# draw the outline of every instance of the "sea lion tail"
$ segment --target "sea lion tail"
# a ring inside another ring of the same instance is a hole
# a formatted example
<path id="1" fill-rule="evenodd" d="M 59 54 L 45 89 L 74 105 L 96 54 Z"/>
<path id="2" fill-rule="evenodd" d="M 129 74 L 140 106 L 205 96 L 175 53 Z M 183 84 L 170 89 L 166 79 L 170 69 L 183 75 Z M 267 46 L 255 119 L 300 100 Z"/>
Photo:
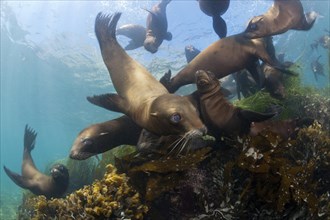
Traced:
<path id="1" fill-rule="evenodd" d="M 223 38 L 226 37 L 227 33 L 227 27 L 226 23 L 221 16 L 214 16 L 212 17 L 213 19 L 213 28 L 215 32 L 216 32 L 219 37 L 219 38 Z"/>
<path id="2" fill-rule="evenodd" d="M 116 27 L 119 20 L 121 16 L 121 12 L 117 12 L 112 15 L 106 15 L 101 12 L 99 12 L 95 20 L 95 33 L 98 40 L 100 44 L 101 48 L 105 42 L 117 42 L 116 35 Z"/>
<path id="3" fill-rule="evenodd" d="M 24 141 L 24 150 L 29 151 L 27 152 L 31 152 L 34 149 L 35 145 L 36 138 L 37 136 L 37 132 L 35 132 L 32 128 L 28 127 L 28 125 L 25 126 Z"/>

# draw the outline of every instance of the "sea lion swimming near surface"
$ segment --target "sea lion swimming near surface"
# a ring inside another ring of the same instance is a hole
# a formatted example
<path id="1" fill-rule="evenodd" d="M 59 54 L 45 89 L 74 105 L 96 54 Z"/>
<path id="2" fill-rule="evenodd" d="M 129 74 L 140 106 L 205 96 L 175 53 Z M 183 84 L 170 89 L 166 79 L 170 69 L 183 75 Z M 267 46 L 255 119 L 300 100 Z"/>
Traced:
<path id="1" fill-rule="evenodd" d="M 226 12 L 229 7 L 230 0 L 198 0 L 201 11 L 205 13 L 207 15 L 212 17 L 213 21 L 213 28 L 219 37 L 219 38 L 223 38 L 226 37 L 227 33 L 227 29 L 226 22 L 222 19 L 221 15 L 222 15 Z"/>
<path id="2" fill-rule="evenodd" d="M 273 4 L 265 14 L 253 17 L 249 22 L 247 27 L 245 31 L 244 30 L 244 35 L 249 38 L 259 38 L 284 33 L 290 29 L 297 30 L 302 30 L 306 31 L 310 30 L 315 22 L 317 15 L 314 11 L 304 14 L 303 7 L 300 0 L 274 0 Z"/>
<path id="3" fill-rule="evenodd" d="M 201 116 L 205 125 L 206 125 L 210 134 L 216 138 L 219 138 L 221 135 L 232 136 L 247 134 L 249 133 L 251 124 L 253 122 L 258 122 L 266 120 L 274 116 L 274 113 L 269 114 L 264 114 L 242 109 L 234 106 L 229 102 L 224 97 L 220 90 L 220 84 L 218 80 L 214 74 L 210 71 L 198 70 L 195 74 L 197 89 L 200 101 L 200 106 Z"/>
<path id="4" fill-rule="evenodd" d="M 10 178 L 13 182 L 22 188 L 30 190 L 33 194 L 40 195 L 44 195 L 47 199 L 60 197 L 64 194 L 68 187 L 69 181 L 69 174 L 67 169 L 64 165 L 60 164 L 56 164 L 52 167 L 50 172 L 50 176 L 46 175 L 42 173 L 37 169 L 31 156 L 31 152 L 35 146 L 35 141 L 37 133 L 30 128 L 26 125 L 25 129 L 24 140 L 24 147 L 22 167 L 21 171 L 22 175 L 20 175 L 10 170 L 5 166 L 4 167 L 5 172 Z"/>
<path id="5" fill-rule="evenodd" d="M 122 35 L 127 37 L 131 39 L 129 43 L 124 49 L 127 50 L 132 50 L 143 46 L 144 42 L 146 38 L 146 28 L 140 25 L 132 24 L 127 24 L 117 28 L 116 33 L 118 35 Z"/>
<path id="6" fill-rule="evenodd" d="M 316 82 L 318 79 L 318 75 L 320 75 L 325 76 L 324 71 L 323 65 L 319 62 L 320 57 L 321 59 L 321 54 L 317 59 L 311 62 L 311 68 L 314 75 Z"/>
<path id="7" fill-rule="evenodd" d="M 112 17 L 99 13 L 96 18 L 95 25 L 95 31 L 100 47 L 103 59 L 105 64 L 108 69 L 112 82 L 118 94 L 112 94 L 90 97 L 87 99 L 91 102 L 102 107 L 106 106 L 110 110 L 124 113 L 129 117 L 137 124 L 148 131 L 157 135 L 184 135 L 188 139 L 206 134 L 206 128 L 199 118 L 197 110 L 189 101 L 182 97 L 174 94 L 169 94 L 165 87 L 158 81 L 141 65 L 129 56 L 117 42 L 115 34 L 116 25 L 122 13 L 115 13 Z"/>
<path id="8" fill-rule="evenodd" d="M 170 0 L 160 0 L 162 1 L 152 7 L 151 11 L 147 10 L 149 13 L 147 17 L 146 29 L 146 37 L 144 42 L 144 46 L 146 50 L 152 53 L 156 53 L 163 40 L 168 40 L 168 41 L 172 40 L 172 34 L 169 32 L 167 32 L 168 25 L 167 20 L 166 13 L 166 9 L 167 5 L 172 1 Z"/>
<path id="9" fill-rule="evenodd" d="M 285 69 L 272 53 L 274 52 L 269 49 L 272 47 L 271 42 L 271 38 L 267 38 L 249 39 L 244 37 L 243 34 L 238 34 L 221 39 L 213 43 L 196 56 L 187 66 L 177 73 L 174 77 L 169 80 L 170 76 L 166 75 L 160 80 L 167 89 L 172 93 L 184 85 L 194 83 L 196 70 L 197 71 L 201 69 L 213 72 L 219 80 L 220 79 L 232 73 L 236 72 L 245 68 L 249 71 L 259 86 L 263 85 L 263 76 L 260 70 L 258 59 L 262 60 L 270 65 L 279 69 Z"/>
<path id="10" fill-rule="evenodd" d="M 132 121 L 129 117 L 125 116 L 121 116 L 121 117 L 101 123 L 94 124 L 89 126 L 85 128 L 79 133 L 74 142 L 71 148 L 70 155 L 70 159 L 80 160 L 84 160 L 90 157 L 98 154 L 103 153 L 116 147 L 122 145 L 136 145 L 138 141 L 142 128 Z"/>

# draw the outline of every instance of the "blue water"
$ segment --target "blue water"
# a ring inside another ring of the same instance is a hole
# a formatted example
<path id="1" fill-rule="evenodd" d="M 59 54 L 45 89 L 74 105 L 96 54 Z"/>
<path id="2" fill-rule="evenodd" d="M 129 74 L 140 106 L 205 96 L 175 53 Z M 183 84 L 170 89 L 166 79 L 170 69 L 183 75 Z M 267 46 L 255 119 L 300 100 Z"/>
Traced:
<path id="1" fill-rule="evenodd" d="M 42 171 L 49 162 L 67 157 L 72 143 L 79 131 L 90 124 L 116 118 L 118 114 L 94 106 L 87 102 L 85 97 L 89 95 L 114 92 L 106 69 L 103 63 L 96 38 L 94 34 L 94 20 L 97 13 L 101 11 L 112 13 L 116 11 L 124 12 L 118 25 L 129 23 L 145 25 L 147 13 L 143 8 L 150 8 L 158 1 L 1 1 L 1 166 L 5 165 L 14 171 L 19 172 L 22 158 L 24 126 L 28 124 L 38 132 L 36 146 L 32 153 L 37 167 Z M 203 49 L 218 39 L 212 28 L 211 18 L 201 12 L 196 1 L 178 1 L 174 0 L 167 6 L 167 13 L 169 28 L 173 36 L 173 41 L 164 41 L 156 54 L 151 54 L 142 48 L 127 53 L 144 65 L 158 78 L 170 68 L 174 74 L 185 65 L 184 47 L 190 43 L 199 49 Z M 329 86 L 329 76 L 321 78 L 317 83 L 310 69 L 310 62 L 322 54 L 320 62 L 325 64 L 325 73 L 329 75 L 328 54 L 322 47 L 312 52 L 309 45 L 316 39 L 325 34 L 324 29 L 329 29 L 329 0 L 319 1 L 302 1 L 305 11 L 316 10 L 320 15 L 311 31 L 306 32 L 298 31 L 290 31 L 274 38 L 277 52 L 286 52 L 286 60 L 299 61 L 304 73 L 303 77 L 304 83 L 319 87 Z M 236 34 L 244 30 L 247 22 L 252 16 L 262 14 L 271 6 L 272 2 L 263 0 L 251 1 L 231 1 L 229 9 L 222 17 L 227 21 L 228 35 Z M 6 176 L 1 167 L 1 198 L 11 196 L 19 202 L 20 189 Z M 119 36 L 120 43 L 124 45 L 129 41 L 124 37 Z"/>

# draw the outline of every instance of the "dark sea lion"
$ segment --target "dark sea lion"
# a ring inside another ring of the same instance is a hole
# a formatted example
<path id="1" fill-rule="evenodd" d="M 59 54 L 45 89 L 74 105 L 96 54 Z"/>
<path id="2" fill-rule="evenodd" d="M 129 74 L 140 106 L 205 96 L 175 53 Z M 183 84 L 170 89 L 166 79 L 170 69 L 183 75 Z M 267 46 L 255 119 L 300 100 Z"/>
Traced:
<path id="1" fill-rule="evenodd" d="M 258 85 L 263 85 L 263 76 L 260 70 L 260 65 L 257 59 L 260 59 L 272 66 L 276 68 L 283 69 L 282 65 L 272 53 L 271 49 L 272 45 L 271 38 L 247 39 L 242 34 L 238 34 L 221 39 L 210 45 L 199 54 L 183 69 L 177 73 L 178 74 L 168 81 L 169 76 L 165 75 L 161 80 L 164 86 L 172 93 L 182 86 L 189 84 L 194 83 L 196 71 L 201 69 L 213 72 L 218 79 L 222 78 L 230 74 L 246 68 L 251 74 Z"/>
<path id="2" fill-rule="evenodd" d="M 274 116 L 274 113 L 268 114 L 263 114 L 255 112 L 249 110 L 245 110 L 234 106 L 229 102 L 224 97 L 220 90 L 220 84 L 216 76 L 212 72 L 200 70 L 195 73 L 195 75 L 197 88 L 200 100 L 200 106 L 201 116 L 204 123 L 207 127 L 210 134 L 216 138 L 219 138 L 221 135 L 232 136 L 248 134 L 250 130 L 250 126 L 252 122 L 258 122 L 266 120 Z"/>
<path id="3" fill-rule="evenodd" d="M 131 39 L 131 40 L 128 45 L 123 49 L 128 50 L 132 50 L 143 46 L 144 42 L 146 38 L 146 28 L 140 25 L 132 24 L 127 24 L 117 28 L 116 33 L 118 35 L 122 35 L 127 37 Z"/>
<path id="4" fill-rule="evenodd" d="M 70 155 L 70 159 L 80 160 L 84 160 L 90 157 L 98 154 L 103 153 L 116 147 L 122 145 L 136 145 L 138 141 L 142 128 L 132 121 L 129 117 L 125 116 L 121 116 L 121 117 L 101 123 L 94 124 L 89 126 L 85 128 L 79 133 L 74 142 L 71 148 Z"/>
<path id="5" fill-rule="evenodd" d="M 317 15 L 314 11 L 304 14 L 303 7 L 300 0 L 274 0 L 274 4 L 272 6 L 265 14 L 258 16 L 253 17 L 249 22 L 247 27 L 244 33 L 246 37 L 251 38 L 258 38 L 280 34 L 285 32 L 290 29 L 297 30 L 302 30 L 306 31 L 310 30 L 315 22 Z"/>
<path id="6" fill-rule="evenodd" d="M 320 75 L 325 76 L 324 71 L 323 65 L 319 62 L 320 57 L 321 59 L 321 54 L 317 59 L 311 62 L 311 69 L 312 69 L 316 82 L 318 79 L 318 75 Z"/>
<path id="7" fill-rule="evenodd" d="M 206 128 L 199 118 L 196 108 L 187 100 L 180 96 L 168 93 L 165 87 L 158 81 L 141 65 L 129 56 L 117 42 L 115 33 L 116 25 L 120 17 L 121 13 L 116 13 L 112 16 L 107 16 L 100 13 L 96 16 L 95 27 L 95 32 L 100 45 L 102 56 L 105 64 L 108 69 L 112 82 L 118 94 L 108 94 L 99 96 L 89 97 L 88 100 L 95 104 L 113 111 L 122 112 L 128 116 L 138 125 L 152 133 L 159 135 L 185 135 L 187 139 L 202 135 L 206 133 Z"/>
<path id="8" fill-rule="evenodd" d="M 67 169 L 64 165 L 60 164 L 56 164 L 52 167 L 50 172 L 50 176 L 46 175 L 42 173 L 37 169 L 31 156 L 31 152 L 35 146 L 35 141 L 37 133 L 30 128 L 26 125 L 25 129 L 24 140 L 24 147 L 22 167 L 21 171 L 22 175 L 13 172 L 4 166 L 4 170 L 13 182 L 22 188 L 30 190 L 34 194 L 39 195 L 43 195 L 48 199 L 53 197 L 56 198 L 60 197 L 64 194 L 68 187 L 69 181 L 69 174 Z"/>
<path id="9" fill-rule="evenodd" d="M 170 0 L 161 0 L 161 2 L 157 4 L 152 7 L 151 11 L 147 10 L 149 13 L 147 17 L 146 28 L 146 38 L 144 42 L 144 46 L 146 50 L 152 53 L 156 53 L 163 40 L 168 40 L 168 41 L 172 40 L 172 34 L 169 32 L 167 32 L 168 25 L 167 20 L 166 13 L 166 9 L 167 5 L 172 1 Z"/>
<path id="10" fill-rule="evenodd" d="M 307 118 L 298 118 L 296 119 L 291 119 L 276 121 L 271 120 L 260 122 L 252 122 L 250 130 L 249 135 L 254 136 L 255 136 L 264 131 L 269 131 L 279 136 L 283 139 L 286 140 L 295 136 L 300 128 L 312 125 L 314 121 L 313 119 Z"/>
<path id="11" fill-rule="evenodd" d="M 200 50 L 199 50 L 192 45 L 187 45 L 185 48 L 185 55 L 187 62 L 188 63 L 192 62 L 190 61 L 193 60 L 200 52 Z"/>
<path id="12" fill-rule="evenodd" d="M 256 93 L 259 89 L 255 81 L 252 77 L 250 73 L 245 69 L 244 69 L 237 72 L 233 74 L 233 75 L 236 82 L 236 87 L 237 97 L 240 101 L 241 97 L 241 93 L 244 98 L 245 98 L 250 96 Z"/>
<path id="13" fill-rule="evenodd" d="M 207 15 L 212 17 L 213 21 L 213 28 L 214 30 L 220 38 L 222 38 L 226 37 L 227 33 L 227 29 L 226 22 L 222 19 L 221 15 L 222 15 L 226 12 L 229 7 L 230 0 L 198 0 L 201 11 Z"/>

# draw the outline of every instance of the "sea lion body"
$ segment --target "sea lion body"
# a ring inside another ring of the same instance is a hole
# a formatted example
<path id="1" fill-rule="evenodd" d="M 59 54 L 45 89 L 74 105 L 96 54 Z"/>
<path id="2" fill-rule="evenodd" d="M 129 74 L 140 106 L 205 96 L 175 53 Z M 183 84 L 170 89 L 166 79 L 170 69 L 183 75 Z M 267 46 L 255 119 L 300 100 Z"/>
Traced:
<path id="1" fill-rule="evenodd" d="M 200 106 L 201 116 L 211 135 L 213 135 L 217 138 L 222 135 L 231 136 L 246 134 L 250 132 L 250 126 L 252 122 L 256 122 L 263 121 L 270 118 L 274 116 L 274 114 L 263 114 L 247 110 L 244 110 L 236 107 L 226 100 L 222 93 L 221 93 L 219 81 L 213 73 L 200 70 L 195 73 L 197 89 L 199 95 L 200 101 Z"/>
<path id="2" fill-rule="evenodd" d="M 60 164 L 55 164 L 51 169 L 50 176 L 46 175 L 42 173 L 37 169 L 31 156 L 31 151 L 33 150 L 35 143 L 35 139 L 37 135 L 34 131 L 27 126 L 25 127 L 24 144 L 24 148 L 22 165 L 21 172 L 22 176 L 14 172 L 13 172 L 4 166 L 4 169 L 6 173 L 11 179 L 13 182 L 22 188 L 30 190 L 33 194 L 38 195 L 44 195 L 47 199 L 54 197 L 60 197 L 64 194 L 68 187 L 69 181 L 69 174 L 67 169 L 64 165 Z"/>
<path id="3" fill-rule="evenodd" d="M 299 30 L 303 30 L 305 31 L 310 30 L 315 22 L 317 15 L 314 11 L 304 14 L 303 8 L 300 0 L 274 0 L 274 3 L 271 7 L 265 14 L 258 16 L 253 17 L 249 22 L 248 26 L 244 32 L 246 37 L 251 38 L 257 38 L 275 35 L 283 33 L 290 29 Z"/>
<path id="4" fill-rule="evenodd" d="M 285 97 L 285 89 L 283 83 L 283 73 L 276 69 L 264 63 L 262 65 L 262 70 L 265 76 L 265 88 L 270 94 L 272 96 L 276 98 L 280 98 L 280 99 Z"/>
<path id="5" fill-rule="evenodd" d="M 158 48 L 164 40 L 166 40 L 170 41 L 172 38 L 172 34 L 169 32 L 167 32 L 168 25 L 167 20 L 166 13 L 166 9 L 167 5 L 172 1 L 170 0 L 161 0 L 161 2 L 153 6 L 147 17 L 146 28 L 146 37 L 144 42 L 144 46 L 146 50 L 152 53 L 153 53 L 157 52 Z"/>
<path id="6" fill-rule="evenodd" d="M 174 92 L 183 85 L 194 83 L 196 71 L 201 69 L 213 72 L 218 79 L 222 78 L 230 74 L 246 68 L 252 75 L 255 80 L 259 84 L 263 83 L 262 75 L 258 69 L 258 59 L 260 59 L 272 66 L 275 66 L 281 69 L 281 65 L 268 51 L 268 40 L 262 38 L 256 39 L 247 39 L 242 34 L 238 34 L 221 39 L 215 42 L 199 53 L 190 63 L 168 82 L 161 79 L 161 81 L 170 92 Z"/>
<path id="7" fill-rule="evenodd" d="M 192 45 L 187 45 L 185 48 L 185 55 L 187 63 L 190 63 L 201 51 L 196 48 Z"/>
<path id="8" fill-rule="evenodd" d="M 121 47 L 116 40 L 115 31 L 116 26 L 121 14 L 117 13 L 110 17 L 99 13 L 95 22 L 95 32 L 100 45 L 102 56 L 105 64 L 108 69 L 113 85 L 118 94 L 114 94 L 90 97 L 88 101 L 114 111 L 122 112 L 131 118 L 136 124 L 152 133 L 159 135 L 187 135 L 189 138 L 194 136 L 203 135 L 207 130 L 199 118 L 196 109 L 192 104 L 182 97 L 177 95 L 169 94 L 165 87 L 158 81 L 141 65 L 129 56 Z"/>
<path id="9" fill-rule="evenodd" d="M 229 6 L 230 1 L 228 0 L 212 0 L 214 1 L 206 0 L 198 0 L 201 11 L 207 15 L 212 17 L 213 21 L 213 27 L 215 31 L 220 38 L 226 37 L 227 33 L 227 28 L 226 23 L 221 17 L 227 10 Z"/>
<path id="10" fill-rule="evenodd" d="M 125 116 L 121 116 L 121 117 L 101 123 L 94 124 L 87 127 L 80 132 L 76 138 L 71 148 L 70 154 L 70 158 L 78 160 L 84 160 L 90 157 L 98 154 L 103 153 L 116 147 L 122 145 L 136 145 L 138 141 L 142 128 L 132 121 L 129 117 Z"/>
<path id="11" fill-rule="evenodd" d="M 132 50 L 137 48 L 142 47 L 146 37 L 146 28 L 140 25 L 132 24 L 127 24 L 120 27 L 116 30 L 116 34 L 125 36 L 131 39 L 131 40 L 127 46 L 126 45 L 125 50 Z"/>

